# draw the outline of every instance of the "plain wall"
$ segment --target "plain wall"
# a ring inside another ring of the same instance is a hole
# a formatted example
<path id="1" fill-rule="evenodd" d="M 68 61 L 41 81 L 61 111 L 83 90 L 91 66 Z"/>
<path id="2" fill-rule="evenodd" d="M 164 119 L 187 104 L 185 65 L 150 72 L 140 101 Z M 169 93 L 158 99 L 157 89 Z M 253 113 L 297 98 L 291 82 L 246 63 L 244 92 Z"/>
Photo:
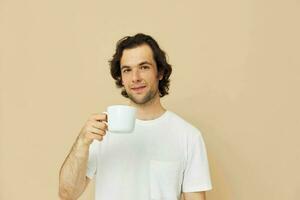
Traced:
<path id="1" fill-rule="evenodd" d="M 207 200 L 297 200 L 300 195 L 300 177 L 299 120 L 300 50 L 300 6 L 297 0 L 278 1 L 256 0 L 234 1 L 179 1 L 69 1 L 47 0 L 16 1 L 0 0 L 0 84 L 1 89 L 0 110 L 0 200 L 40 199 L 47 200 L 58 199 L 58 175 L 60 167 L 80 130 L 90 114 L 104 111 L 108 105 L 127 102 L 121 95 L 109 73 L 108 61 L 114 52 L 116 42 L 124 36 L 141 32 L 152 35 L 167 53 L 169 62 L 173 65 L 173 73 L 171 77 L 170 95 L 162 98 L 163 106 L 177 113 L 201 130 L 207 147 L 213 185 L 213 190 L 207 193 Z M 93 199 L 93 184 L 91 184 L 81 199 Z"/>

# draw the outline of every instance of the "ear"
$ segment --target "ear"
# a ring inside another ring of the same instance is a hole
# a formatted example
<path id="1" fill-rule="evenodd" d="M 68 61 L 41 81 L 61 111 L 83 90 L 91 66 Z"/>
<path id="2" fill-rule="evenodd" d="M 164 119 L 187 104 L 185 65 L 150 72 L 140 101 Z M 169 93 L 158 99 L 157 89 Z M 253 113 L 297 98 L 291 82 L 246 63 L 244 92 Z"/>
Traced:
<path id="1" fill-rule="evenodd" d="M 159 75 L 159 80 L 162 80 L 163 78 L 163 74 L 161 72 Z"/>

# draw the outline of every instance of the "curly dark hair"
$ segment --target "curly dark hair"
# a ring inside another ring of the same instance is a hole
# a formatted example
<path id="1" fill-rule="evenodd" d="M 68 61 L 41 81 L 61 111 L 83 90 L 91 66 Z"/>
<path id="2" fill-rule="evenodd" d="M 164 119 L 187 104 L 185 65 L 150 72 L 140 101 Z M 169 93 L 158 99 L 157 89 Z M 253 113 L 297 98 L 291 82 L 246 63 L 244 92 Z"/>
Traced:
<path id="1" fill-rule="evenodd" d="M 127 36 L 121 39 L 117 42 L 116 49 L 115 53 L 112 58 L 109 62 L 110 66 L 110 71 L 111 75 L 115 81 L 116 86 L 119 88 L 123 88 L 122 82 L 120 64 L 121 57 L 124 49 L 130 49 L 145 44 L 149 45 L 152 50 L 155 62 L 156 62 L 158 74 L 162 74 L 163 76 L 162 80 L 160 80 L 158 86 L 160 94 L 160 98 L 168 94 L 170 81 L 169 78 L 172 72 L 172 67 L 167 61 L 166 57 L 166 53 L 161 49 L 156 41 L 150 36 L 142 33 L 139 33 L 133 36 Z M 128 94 L 124 88 L 121 93 L 124 97 L 128 98 Z"/>

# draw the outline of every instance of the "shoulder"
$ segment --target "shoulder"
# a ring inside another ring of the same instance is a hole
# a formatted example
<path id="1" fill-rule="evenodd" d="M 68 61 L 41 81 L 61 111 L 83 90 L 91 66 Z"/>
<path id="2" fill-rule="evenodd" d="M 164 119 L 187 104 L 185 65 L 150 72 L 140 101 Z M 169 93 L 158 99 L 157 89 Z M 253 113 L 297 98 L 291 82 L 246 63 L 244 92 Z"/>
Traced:
<path id="1" fill-rule="evenodd" d="M 170 125 L 176 129 L 182 131 L 192 137 L 196 137 L 200 135 L 201 135 L 201 133 L 200 129 L 195 126 L 186 120 L 176 113 L 171 111 L 168 111 L 169 121 Z"/>

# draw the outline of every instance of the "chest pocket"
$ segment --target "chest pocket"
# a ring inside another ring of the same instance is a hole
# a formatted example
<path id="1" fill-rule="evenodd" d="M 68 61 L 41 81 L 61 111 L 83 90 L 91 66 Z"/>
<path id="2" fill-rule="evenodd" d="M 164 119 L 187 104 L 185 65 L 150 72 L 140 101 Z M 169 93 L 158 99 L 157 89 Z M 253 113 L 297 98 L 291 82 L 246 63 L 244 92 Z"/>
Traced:
<path id="1" fill-rule="evenodd" d="M 150 160 L 150 169 L 149 167 L 150 173 L 149 172 L 150 178 L 150 189 L 151 199 L 154 200 L 176 200 L 180 199 L 181 189 L 182 178 L 183 176 L 182 169 L 180 161 L 168 161 Z"/>

